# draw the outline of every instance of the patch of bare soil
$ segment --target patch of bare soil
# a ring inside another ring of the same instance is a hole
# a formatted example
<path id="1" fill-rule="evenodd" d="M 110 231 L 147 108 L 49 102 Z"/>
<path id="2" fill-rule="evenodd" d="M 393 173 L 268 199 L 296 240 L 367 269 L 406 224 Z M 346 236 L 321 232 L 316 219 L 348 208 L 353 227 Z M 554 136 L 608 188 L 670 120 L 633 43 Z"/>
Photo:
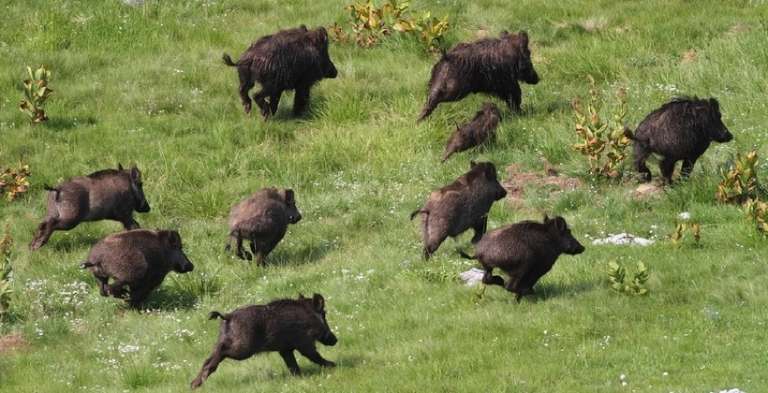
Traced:
<path id="1" fill-rule="evenodd" d="M 27 347 L 28 343 L 21 334 L 16 333 L 4 336 L 0 336 L 0 354 L 11 352 Z"/>
<path id="2" fill-rule="evenodd" d="M 545 161 L 544 169 L 541 173 L 533 172 L 526 172 L 522 171 L 519 164 L 513 164 L 507 167 L 507 180 L 502 183 L 508 194 L 507 198 L 510 203 L 517 206 L 522 206 L 524 203 L 524 195 L 526 190 L 530 188 L 540 188 L 545 187 L 555 193 L 559 193 L 565 191 L 572 191 L 584 185 L 580 179 L 572 177 L 560 175 L 556 169 Z"/>

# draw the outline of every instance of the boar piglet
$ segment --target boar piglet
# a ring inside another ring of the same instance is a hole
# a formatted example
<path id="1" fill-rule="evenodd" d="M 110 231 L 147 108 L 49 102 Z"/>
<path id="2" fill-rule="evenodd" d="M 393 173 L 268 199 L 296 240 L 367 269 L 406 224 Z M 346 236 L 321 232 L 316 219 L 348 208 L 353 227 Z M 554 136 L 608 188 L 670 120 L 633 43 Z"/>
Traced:
<path id="1" fill-rule="evenodd" d="M 705 99 L 692 98 L 676 98 L 650 113 L 638 126 L 633 136 L 627 129 L 626 136 L 633 140 L 634 150 L 634 166 L 643 181 L 651 181 L 651 173 L 645 162 L 652 152 L 663 157 L 659 165 L 662 176 L 667 183 L 671 183 L 672 175 L 677 161 L 683 160 L 681 172 L 683 177 L 688 177 L 692 171 L 696 161 L 706 150 L 712 141 L 723 143 L 731 141 L 733 136 L 722 122 L 719 104 L 715 98 Z"/>
<path id="2" fill-rule="evenodd" d="M 497 106 L 492 103 L 486 102 L 476 114 L 472 121 L 462 126 L 457 128 L 451 136 L 446 146 L 443 154 L 442 161 L 444 162 L 453 154 L 457 152 L 461 152 L 480 145 L 495 136 L 495 131 L 501 119 L 501 115 Z"/>
<path id="3" fill-rule="evenodd" d="M 254 256 L 258 263 L 263 265 L 267 256 L 283 238 L 287 230 L 288 224 L 297 224 L 302 217 L 296 206 L 294 191 L 290 189 L 264 188 L 232 207 L 229 218 L 230 238 L 225 250 L 229 251 L 232 243 L 236 243 L 236 254 L 239 258 L 251 260 Z M 243 240 L 249 240 L 252 255 L 244 251 Z"/>
<path id="4" fill-rule="evenodd" d="M 126 230 L 139 228 L 139 224 L 133 219 L 133 211 L 144 213 L 151 211 L 143 190 L 141 173 L 135 165 L 126 170 L 118 163 L 118 169 L 109 169 L 98 171 L 86 176 L 73 178 L 55 187 L 45 187 L 49 192 L 47 198 L 47 213 L 45 218 L 38 228 L 29 248 L 34 251 L 46 244 L 54 230 L 70 230 L 82 222 L 102 220 L 113 220 L 121 222 Z"/>
<path id="5" fill-rule="evenodd" d="M 195 268 L 183 251 L 181 238 L 178 232 L 165 230 L 150 230 L 138 229 L 109 235 L 93 246 L 86 261 L 80 267 L 90 270 L 99 283 L 101 295 L 121 298 L 128 292 L 130 305 L 135 308 L 142 303 L 152 290 L 159 286 L 170 271 L 181 273 L 190 272 Z"/>
<path id="6" fill-rule="evenodd" d="M 301 114 L 307 107 L 309 100 L 311 87 L 323 78 L 335 78 L 338 72 L 329 56 L 328 49 L 329 45 L 327 31 L 322 27 L 310 31 L 303 25 L 298 28 L 282 30 L 272 35 L 262 37 L 252 44 L 235 64 L 226 52 L 222 57 L 226 65 L 237 67 L 240 83 L 239 92 L 245 112 L 250 114 L 252 105 L 248 93 L 257 81 L 263 89 L 254 95 L 253 99 L 260 108 L 262 116 L 266 119 L 277 112 L 279 101 L 284 90 L 295 90 L 293 111 L 295 116 Z"/>
<path id="7" fill-rule="evenodd" d="M 419 121 L 429 116 L 440 102 L 459 101 L 471 93 L 481 92 L 496 96 L 505 101 L 512 112 L 519 112 L 521 104 L 521 91 L 518 81 L 534 84 L 539 83 L 539 77 L 532 64 L 529 46 L 529 38 L 525 30 L 513 35 L 505 31 L 497 39 L 484 39 L 470 43 L 461 43 L 442 56 L 438 63 L 433 67 L 429 84 L 427 101 L 419 117 Z"/>
<path id="8" fill-rule="evenodd" d="M 533 287 L 537 281 L 551 269 L 558 257 L 562 254 L 576 255 L 581 253 L 586 249 L 573 236 L 564 218 L 558 216 L 552 219 L 545 216 L 542 223 L 531 221 L 524 221 L 497 229 L 487 233 L 480 241 L 475 244 L 475 257 L 460 252 L 462 256 L 469 259 L 477 259 L 485 271 L 483 282 L 487 284 L 504 286 L 507 290 L 516 294 L 517 302 L 525 295 L 534 294 Z M 502 278 L 492 274 L 494 268 L 499 268 L 509 276 L 509 280 L 505 284 Z"/>
<path id="9" fill-rule="evenodd" d="M 424 245 L 423 255 L 426 260 L 434 253 L 448 236 L 455 237 L 470 228 L 474 229 L 473 243 L 478 241 L 485 232 L 487 224 L 487 215 L 494 202 L 505 197 L 507 193 L 498 181 L 495 166 L 489 162 L 476 163 L 471 161 L 469 171 L 450 184 L 432 192 L 423 208 L 415 211 L 411 214 L 411 220 L 418 214 L 422 214 L 422 234 Z"/>
<path id="10" fill-rule="evenodd" d="M 279 352 L 290 372 L 295 375 L 301 373 L 294 354 L 295 349 L 312 362 L 324 367 L 335 367 L 334 363 L 323 358 L 318 352 L 315 345 L 315 340 L 330 347 L 337 343 L 337 339 L 330 329 L 326 320 L 325 303 L 323 296 L 315 293 L 312 299 L 304 298 L 301 294 L 298 299 L 282 299 L 273 301 L 265 305 L 251 305 L 237 309 L 228 314 L 222 314 L 216 311 L 210 312 L 210 319 L 221 318 L 220 333 L 211 355 L 205 361 L 199 374 L 190 384 L 193 389 L 199 387 L 217 368 L 222 361 L 227 358 L 238 360 L 243 360 L 262 352 Z"/>

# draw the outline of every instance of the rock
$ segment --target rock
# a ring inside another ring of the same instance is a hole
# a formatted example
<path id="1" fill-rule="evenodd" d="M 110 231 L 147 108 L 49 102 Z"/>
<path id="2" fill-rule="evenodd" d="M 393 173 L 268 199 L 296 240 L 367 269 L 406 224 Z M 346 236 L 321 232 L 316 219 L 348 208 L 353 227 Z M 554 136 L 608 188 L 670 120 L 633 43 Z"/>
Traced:
<path id="1" fill-rule="evenodd" d="M 619 234 L 609 234 L 608 238 L 598 239 L 594 239 L 592 242 L 593 245 L 632 245 L 647 246 L 652 244 L 656 241 L 635 236 L 631 234 L 625 233 L 621 233 Z"/>
<path id="2" fill-rule="evenodd" d="M 467 286 L 473 286 L 482 283 L 482 279 L 484 274 L 484 270 L 477 268 L 471 268 L 470 270 L 463 272 L 459 274 L 461 280 L 464 281 Z"/>

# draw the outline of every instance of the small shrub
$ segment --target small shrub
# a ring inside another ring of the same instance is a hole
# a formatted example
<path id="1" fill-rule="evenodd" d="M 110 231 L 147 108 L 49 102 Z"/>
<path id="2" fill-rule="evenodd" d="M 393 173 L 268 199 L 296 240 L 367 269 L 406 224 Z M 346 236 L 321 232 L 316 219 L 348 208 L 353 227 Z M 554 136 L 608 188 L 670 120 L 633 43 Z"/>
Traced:
<path id="1" fill-rule="evenodd" d="M 589 92 L 589 99 L 585 108 L 578 97 L 571 102 L 575 117 L 575 130 L 580 142 L 573 145 L 574 149 L 585 156 L 589 162 L 589 174 L 596 177 L 616 178 L 621 176 L 621 165 L 627 156 L 626 150 L 630 143 L 630 139 L 626 135 L 627 131 L 624 125 L 624 119 L 627 113 L 626 91 L 622 88 L 618 89 L 616 96 L 616 103 L 610 120 L 606 121 L 600 116 L 603 104 L 603 100 L 595 85 L 594 79 L 591 75 L 587 77 L 590 85 Z"/>
<path id="2" fill-rule="evenodd" d="M 764 234 L 768 234 L 768 203 L 755 199 L 750 198 L 743 206 L 747 217 L 753 221 L 758 231 Z"/>
<path id="3" fill-rule="evenodd" d="M 728 172 L 722 174 L 722 179 L 717 188 L 716 194 L 716 198 L 719 202 L 743 204 L 749 200 L 757 198 L 760 193 L 760 186 L 758 182 L 756 167 L 757 169 L 758 156 L 756 150 L 752 150 L 743 156 L 738 152 L 731 168 Z"/>
<path id="4" fill-rule="evenodd" d="M 5 197 L 8 201 L 12 201 L 22 194 L 27 192 L 29 188 L 29 183 L 28 178 L 30 175 L 29 165 L 18 164 L 20 165 L 16 168 L 7 168 L 0 173 L 0 196 L 5 195 Z"/>
<path id="5" fill-rule="evenodd" d="M 696 246 L 700 245 L 701 233 L 701 225 L 698 223 L 686 222 L 684 223 L 678 223 L 675 230 L 669 237 L 673 245 L 680 245 L 687 238 L 688 238 L 687 234 L 690 234 Z"/>
<path id="6" fill-rule="evenodd" d="M 388 0 L 378 7 L 370 0 L 364 2 L 347 5 L 345 9 L 348 13 L 352 34 L 347 33 L 344 28 L 336 23 L 329 27 L 330 35 L 333 40 L 342 43 L 355 42 L 359 47 L 367 48 L 377 45 L 386 37 L 395 33 L 415 35 L 424 44 L 429 52 L 438 52 L 445 47 L 444 37 L 450 26 L 447 15 L 441 19 L 433 17 L 430 12 L 426 12 L 420 17 L 410 17 L 410 5 L 407 1 L 399 3 L 395 0 Z"/>
<path id="7" fill-rule="evenodd" d="M 53 91 L 47 85 L 52 73 L 43 66 L 33 71 L 31 67 L 27 66 L 28 75 L 28 79 L 24 80 L 24 88 L 25 98 L 20 101 L 19 108 L 22 112 L 28 115 L 33 123 L 40 123 L 48 120 L 44 110 L 45 102 Z"/>
<path id="8" fill-rule="evenodd" d="M 608 277 L 612 289 L 620 293 L 631 295 L 640 296 L 648 294 L 649 291 L 645 285 L 649 277 L 647 269 L 643 262 L 638 262 L 636 271 L 633 276 L 632 280 L 630 282 L 626 282 L 626 270 L 618 261 L 611 261 L 608 265 Z"/>
<path id="9" fill-rule="evenodd" d="M 0 320 L 3 319 L 10 309 L 11 299 L 13 292 L 11 284 L 12 277 L 11 252 L 13 241 L 10 235 L 8 227 L 6 228 L 5 233 L 2 239 L 0 239 Z"/>

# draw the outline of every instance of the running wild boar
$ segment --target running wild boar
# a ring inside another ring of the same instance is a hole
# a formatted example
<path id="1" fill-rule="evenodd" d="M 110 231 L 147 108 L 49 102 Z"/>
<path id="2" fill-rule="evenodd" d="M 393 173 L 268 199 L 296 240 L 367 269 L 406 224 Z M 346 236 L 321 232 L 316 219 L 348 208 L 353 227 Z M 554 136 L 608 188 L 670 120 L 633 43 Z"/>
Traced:
<path id="1" fill-rule="evenodd" d="M 181 237 L 177 231 L 136 229 L 109 235 L 93 246 L 87 259 L 80 267 L 89 269 L 99 283 L 101 295 L 122 298 L 128 291 L 129 303 L 132 307 L 138 307 L 146 298 L 152 290 L 159 286 L 170 271 L 181 273 L 190 272 L 195 268 L 183 251 Z"/>
<path id="2" fill-rule="evenodd" d="M 498 285 L 503 286 L 509 291 L 515 293 L 518 302 L 524 295 L 534 294 L 533 288 L 537 281 L 551 269 L 558 257 L 562 254 L 576 255 L 581 253 L 586 249 L 573 236 L 564 218 L 558 216 L 552 219 L 545 216 L 542 223 L 531 221 L 524 221 L 494 230 L 486 234 L 480 241 L 475 244 L 475 257 L 460 252 L 462 256 L 469 259 L 477 259 L 485 271 L 483 282 L 489 285 Z M 494 268 L 499 268 L 509 276 L 509 280 L 505 284 L 503 278 L 492 274 Z"/>
<path id="3" fill-rule="evenodd" d="M 459 101 L 471 93 L 482 92 L 496 96 L 505 101 L 512 112 L 519 112 L 521 104 L 521 91 L 518 81 L 534 84 L 539 83 L 539 77 L 532 64 L 528 36 L 525 30 L 513 35 L 504 30 L 498 38 L 484 39 L 470 43 L 461 43 L 442 56 L 438 63 L 433 67 L 429 84 L 427 101 L 419 117 L 419 122 L 429 116 L 440 102 Z"/>
<path id="4" fill-rule="evenodd" d="M 335 346 L 337 339 L 330 329 L 326 320 L 325 303 L 323 296 L 315 293 L 311 300 L 300 295 L 298 300 L 288 299 L 275 300 L 265 305 L 251 305 L 237 309 L 228 314 L 222 314 L 216 311 L 210 312 L 210 319 L 221 318 L 220 333 L 211 355 L 205 361 L 199 374 L 190 384 L 193 389 L 199 387 L 214 372 L 222 361 L 227 358 L 238 360 L 243 360 L 262 352 L 279 352 L 290 372 L 295 375 L 301 374 L 294 353 L 295 349 L 313 362 L 323 367 L 335 367 L 334 363 L 323 358 L 318 352 L 315 345 L 315 340 L 327 346 Z"/>
<path id="5" fill-rule="evenodd" d="M 298 115 L 304 112 L 308 105 L 311 87 L 323 78 L 336 78 L 337 71 L 329 56 L 327 31 L 322 27 L 310 31 L 303 25 L 298 28 L 282 30 L 274 34 L 262 37 L 252 44 L 235 64 L 227 53 L 222 55 L 225 64 L 237 68 L 240 82 L 239 92 L 245 112 L 250 114 L 252 105 L 248 93 L 257 81 L 263 89 L 255 94 L 253 98 L 265 119 L 277 112 L 280 98 L 284 90 L 295 90 L 293 113 Z"/>
<path id="6" fill-rule="evenodd" d="M 706 150 L 712 141 L 723 143 L 731 141 L 733 136 L 722 122 L 718 101 L 714 98 L 700 99 L 694 98 L 676 98 L 650 113 L 639 125 L 633 135 L 629 131 L 625 134 L 633 140 L 634 150 L 634 166 L 643 181 L 651 181 L 651 173 L 645 162 L 652 152 L 663 157 L 659 165 L 661 174 L 667 183 L 671 183 L 672 176 L 676 162 L 683 160 L 681 172 L 683 177 L 688 177 L 692 171 L 696 161 Z"/>
<path id="7" fill-rule="evenodd" d="M 139 224 L 133 219 L 133 211 L 144 213 L 151 211 L 143 190 L 141 173 L 135 165 L 126 170 L 119 164 L 117 169 L 109 169 L 98 171 L 87 176 L 73 178 L 55 187 L 45 187 L 49 192 L 47 202 L 47 215 L 38 228 L 29 248 L 34 251 L 46 244 L 54 230 L 69 230 L 86 221 L 113 220 L 121 222 L 126 230 L 139 228 Z"/>
<path id="8" fill-rule="evenodd" d="M 501 115 L 497 106 L 492 103 L 486 102 L 476 114 L 472 121 L 462 126 L 457 128 L 451 136 L 443 153 L 442 162 L 444 162 L 454 153 L 461 152 L 480 145 L 495 136 L 495 131 L 501 119 Z"/>
<path id="9" fill-rule="evenodd" d="M 288 225 L 298 223 L 302 217 L 296 206 L 294 191 L 290 189 L 264 188 L 235 205 L 231 210 L 229 218 L 230 238 L 226 247 L 227 252 L 231 249 L 231 244 L 236 242 L 236 254 L 239 258 L 251 260 L 255 256 L 258 263 L 263 265 L 268 254 L 272 251 L 285 235 Z M 242 245 L 244 240 L 250 240 L 251 254 L 246 253 Z"/>
<path id="10" fill-rule="evenodd" d="M 413 219 L 416 215 L 422 214 L 422 234 L 424 245 L 423 255 L 426 260 L 434 253 L 448 236 L 455 237 L 470 228 L 474 229 L 473 243 L 478 242 L 485 232 L 487 225 L 487 215 L 494 202 L 505 197 L 507 193 L 498 181 L 495 166 L 489 162 L 476 163 L 471 161 L 469 171 L 450 184 L 431 193 L 424 207 L 413 212 L 409 218 Z"/>

